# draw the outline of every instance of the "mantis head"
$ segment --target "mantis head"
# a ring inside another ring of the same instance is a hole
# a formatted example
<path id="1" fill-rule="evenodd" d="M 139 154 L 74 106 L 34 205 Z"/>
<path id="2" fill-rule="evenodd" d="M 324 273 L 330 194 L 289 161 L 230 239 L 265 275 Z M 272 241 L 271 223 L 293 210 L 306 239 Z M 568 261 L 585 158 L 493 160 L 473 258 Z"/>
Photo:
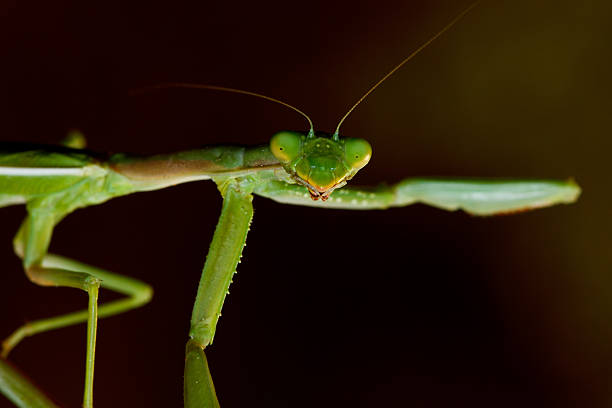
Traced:
<path id="1" fill-rule="evenodd" d="M 270 142 L 270 149 L 274 156 L 278 159 L 292 179 L 308 188 L 312 199 L 325 201 L 334 190 L 343 186 L 362 168 L 367 164 L 370 159 L 372 151 L 370 144 L 364 139 L 352 138 L 342 138 L 322 134 L 316 136 L 312 133 L 306 134 L 298 132 L 284 131 L 274 135 Z"/>
<path id="2" fill-rule="evenodd" d="M 324 202 L 334 190 L 343 186 L 362 168 L 368 163 L 372 152 L 370 144 L 362 139 L 346 138 L 341 140 L 338 135 L 341 124 L 364 99 L 390 76 L 451 27 L 478 3 L 478 0 L 466 8 L 441 30 L 414 51 L 398 64 L 367 91 L 348 111 L 339 122 L 333 135 L 314 136 L 312 121 L 300 110 L 283 102 L 273 100 L 286 106 L 303 115 L 308 121 L 310 125 L 310 131 L 306 134 L 286 131 L 278 133 L 271 139 L 270 148 L 275 157 L 279 160 L 289 175 L 297 182 L 307 187 L 313 200 L 321 198 Z"/>

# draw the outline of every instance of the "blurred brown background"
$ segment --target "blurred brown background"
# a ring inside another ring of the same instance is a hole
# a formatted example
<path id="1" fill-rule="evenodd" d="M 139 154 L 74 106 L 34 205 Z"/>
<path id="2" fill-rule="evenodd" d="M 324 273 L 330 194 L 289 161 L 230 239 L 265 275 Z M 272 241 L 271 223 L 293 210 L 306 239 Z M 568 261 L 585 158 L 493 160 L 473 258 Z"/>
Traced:
<path id="1" fill-rule="evenodd" d="M 610 191 L 611 2 L 607 1 L 485 1 L 370 96 L 345 123 L 342 134 L 369 139 L 374 147 L 373 159 L 354 181 L 363 185 L 420 175 L 563 178 L 574 175 L 585 191 L 577 204 L 500 218 L 476 218 L 420 206 L 373 212 L 329 211 L 282 205 L 256 197 L 254 223 L 209 356 L 222 407 L 517 407 L 608 407 L 612 400 L 612 195 Z M 280 129 L 303 129 L 304 119 L 281 107 L 248 97 L 201 91 L 171 90 L 130 97 L 128 90 L 167 81 L 215 84 L 246 89 L 280 98 L 307 111 L 320 130 L 332 130 L 345 111 L 369 86 L 454 17 L 470 1 L 316 2 L 212 2 L 127 4 L 78 2 L 3 2 L 0 7 L 0 138 L 55 144 L 73 127 L 86 133 L 91 150 L 149 153 L 166 152 L 217 143 L 260 144 Z M 221 206 L 214 184 L 203 182 L 122 198 L 72 214 L 56 228 L 51 250 L 152 283 L 156 291 L 153 302 L 142 309 L 100 322 L 96 372 L 96 407 L 181 407 L 183 351 L 196 285 Z M 0 210 L 0 338 L 25 321 L 85 307 L 86 297 L 74 290 L 38 288 L 27 281 L 11 248 L 11 239 L 26 211 L 21 206 Z M 64 406 L 80 406 L 84 363 L 85 327 L 79 326 L 27 339 L 10 358 Z M 305 252 L 317 259 L 317 267 L 299 256 Z M 103 292 L 102 300 L 116 297 Z"/>

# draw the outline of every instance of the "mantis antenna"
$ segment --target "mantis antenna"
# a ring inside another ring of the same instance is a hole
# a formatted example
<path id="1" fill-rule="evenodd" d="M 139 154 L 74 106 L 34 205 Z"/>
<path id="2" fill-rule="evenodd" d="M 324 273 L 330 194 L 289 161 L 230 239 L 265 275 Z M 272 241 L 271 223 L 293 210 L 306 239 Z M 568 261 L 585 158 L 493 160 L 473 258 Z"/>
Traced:
<path id="1" fill-rule="evenodd" d="M 338 124 L 336 129 L 332 137 L 333 140 L 339 140 L 339 130 L 342 123 L 362 101 L 382 83 L 406 63 L 418 54 L 418 53 L 424 49 L 440 36 L 448 30 L 473 8 L 478 4 L 478 0 L 466 8 L 449 23 L 447 25 L 419 47 L 397 65 L 383 77 L 364 94 L 348 111 L 342 118 Z"/>
<path id="2" fill-rule="evenodd" d="M 289 104 L 274 98 L 264 95 L 244 90 L 220 86 L 199 84 L 181 83 L 164 83 L 143 88 L 132 92 L 132 94 L 153 89 L 176 88 L 203 89 L 242 94 L 256 97 L 280 104 L 295 111 L 303 116 L 308 121 L 310 129 L 308 135 L 309 138 L 314 136 L 314 128 L 311 119 L 303 112 L 297 108 Z"/>

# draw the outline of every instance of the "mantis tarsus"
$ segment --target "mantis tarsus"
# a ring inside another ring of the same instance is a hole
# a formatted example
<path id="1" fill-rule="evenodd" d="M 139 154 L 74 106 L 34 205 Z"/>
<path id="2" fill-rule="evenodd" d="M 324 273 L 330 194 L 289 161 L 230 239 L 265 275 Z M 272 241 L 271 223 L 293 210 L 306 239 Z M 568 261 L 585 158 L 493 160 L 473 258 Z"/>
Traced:
<path id="1" fill-rule="evenodd" d="M 359 209 L 383 208 L 421 202 L 451 210 L 460 208 L 472 214 L 485 215 L 523 210 L 574 201 L 580 190 L 573 181 L 514 181 L 407 179 L 391 187 L 362 188 L 342 187 L 370 158 L 370 144 L 360 139 L 339 139 L 338 130 L 332 135 L 314 134 L 312 127 L 309 133 L 281 132 L 274 136 L 270 145 L 247 148 L 221 146 L 146 158 L 118 155 L 107 157 L 80 149 L 78 135 L 63 147 L 48 147 L 8 144 L 0 146 L 0 206 L 26 203 L 29 215 L 15 238 L 15 251 L 22 259 L 29 278 L 40 285 L 77 287 L 86 290 L 90 297 L 89 311 L 46 320 L 17 332 L 4 343 L 4 358 L 23 336 L 88 320 L 88 362 L 83 406 L 92 407 L 93 367 L 95 346 L 96 300 L 99 285 L 127 294 L 129 299 L 101 306 L 96 314 L 106 316 L 137 307 L 151 300 L 151 290 L 146 284 L 46 253 L 53 226 L 74 209 L 103 202 L 113 197 L 139 191 L 155 190 L 183 182 L 213 178 L 224 197 L 223 208 L 199 287 L 193 314 L 189 341 L 186 348 L 185 405 L 191 407 L 213 407 L 218 405 L 203 350 L 212 340 L 223 301 L 241 253 L 252 216 L 252 193 L 284 203 L 334 208 Z M 19 406 L 54 406 L 4 361 L 0 359 L 0 389 Z M 379 82 L 386 78 L 453 24 L 456 20 L 407 58 Z"/>

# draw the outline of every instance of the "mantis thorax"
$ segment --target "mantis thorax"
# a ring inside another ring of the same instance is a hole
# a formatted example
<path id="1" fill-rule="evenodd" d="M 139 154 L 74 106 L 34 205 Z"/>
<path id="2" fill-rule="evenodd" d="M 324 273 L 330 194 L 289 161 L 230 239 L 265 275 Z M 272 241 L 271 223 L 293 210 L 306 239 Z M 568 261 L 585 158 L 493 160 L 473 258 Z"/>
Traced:
<path id="1" fill-rule="evenodd" d="M 272 137 L 270 144 L 271 151 L 294 181 L 307 187 L 313 200 L 321 198 L 324 202 L 334 190 L 343 186 L 362 168 L 368 163 L 372 152 L 370 144 L 363 139 L 351 138 L 335 138 L 327 134 L 318 132 L 315 136 L 299 132 L 284 131 L 276 134 Z"/>

